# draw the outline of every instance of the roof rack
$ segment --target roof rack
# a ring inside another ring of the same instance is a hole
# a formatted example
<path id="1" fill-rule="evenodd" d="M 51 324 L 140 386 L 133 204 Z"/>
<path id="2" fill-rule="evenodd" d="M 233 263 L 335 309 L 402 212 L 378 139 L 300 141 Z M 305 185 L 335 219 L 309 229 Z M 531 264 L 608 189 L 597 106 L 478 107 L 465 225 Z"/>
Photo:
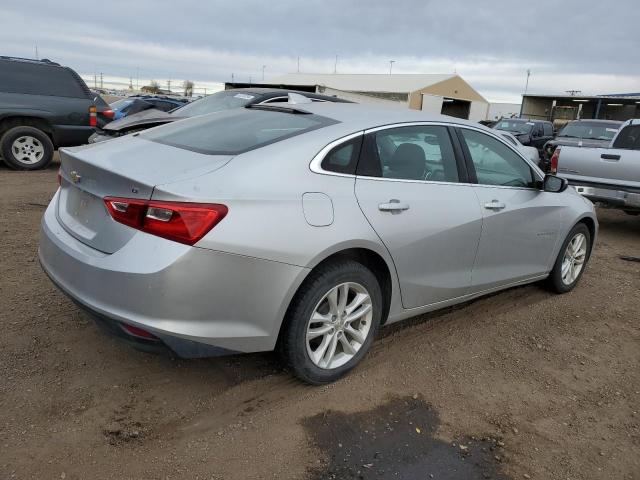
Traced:
<path id="1" fill-rule="evenodd" d="M 54 62 L 48 59 L 31 59 L 19 57 L 4 56 L 0 56 L 0 59 L 5 60 L 15 61 L 27 63 L 34 63 L 45 64 L 53 66 L 62 66 L 58 63 Z"/>

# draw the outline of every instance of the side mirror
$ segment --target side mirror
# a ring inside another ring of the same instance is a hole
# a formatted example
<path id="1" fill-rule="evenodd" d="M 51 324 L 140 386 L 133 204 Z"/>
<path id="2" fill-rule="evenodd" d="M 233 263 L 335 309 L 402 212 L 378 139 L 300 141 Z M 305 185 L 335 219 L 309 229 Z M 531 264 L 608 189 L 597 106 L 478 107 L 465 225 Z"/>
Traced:
<path id="1" fill-rule="evenodd" d="M 543 184 L 543 190 L 546 192 L 559 193 L 565 191 L 568 187 L 568 182 L 566 179 L 549 174 L 547 174 L 544 179 Z"/>

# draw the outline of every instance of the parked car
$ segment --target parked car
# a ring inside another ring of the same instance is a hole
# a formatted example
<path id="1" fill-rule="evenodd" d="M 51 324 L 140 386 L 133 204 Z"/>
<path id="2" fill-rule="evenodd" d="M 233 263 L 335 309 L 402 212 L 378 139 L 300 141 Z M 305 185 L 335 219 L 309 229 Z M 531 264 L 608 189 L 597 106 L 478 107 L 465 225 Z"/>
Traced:
<path id="1" fill-rule="evenodd" d="M 253 105 L 192 118 L 97 145 L 61 150 L 60 187 L 44 214 L 39 251 L 40 264 L 57 286 L 113 333 L 151 348 L 165 345 L 181 356 L 192 357 L 278 349 L 284 361 L 302 380 L 317 384 L 335 380 L 358 364 L 371 345 L 378 327 L 516 285 L 545 279 L 552 290 L 562 293 L 573 289 L 584 271 L 598 227 L 593 205 L 556 176 L 546 176 L 497 132 L 468 121 L 417 111 L 315 101 L 291 94 L 291 103 Z"/>
<path id="2" fill-rule="evenodd" d="M 114 119 L 116 120 L 145 110 L 154 109 L 165 112 L 169 112 L 187 104 L 189 100 L 183 99 L 179 99 L 163 96 L 141 95 L 134 95 L 114 102 L 110 104 L 111 108 L 114 112 Z"/>
<path id="3" fill-rule="evenodd" d="M 52 159 L 54 151 L 59 147 L 85 144 L 95 128 L 112 120 L 113 112 L 100 96 L 92 95 L 86 84 L 72 69 L 47 60 L 33 60 L 1 56 L 0 61 L 0 149 L 1 155 L 7 165 L 15 169 L 33 170 L 46 167 Z"/>
<path id="4" fill-rule="evenodd" d="M 552 172 L 562 176 L 581 194 L 602 206 L 621 209 L 630 214 L 636 215 L 640 213 L 640 119 L 626 121 L 612 139 L 609 148 L 583 148 L 572 146 L 558 146 L 552 156 L 550 168 Z"/>
<path id="5" fill-rule="evenodd" d="M 153 127 L 186 118 L 249 105 L 287 102 L 289 92 L 302 94 L 314 101 L 320 101 L 350 103 L 346 100 L 335 97 L 311 93 L 275 88 L 245 88 L 221 91 L 202 98 L 169 113 L 156 110 L 151 110 L 128 116 L 124 119 L 112 122 L 107 125 L 97 129 L 95 134 L 90 137 L 90 144 L 137 132 Z"/>
<path id="6" fill-rule="evenodd" d="M 540 167 L 542 167 L 542 164 L 538 150 L 534 147 L 528 146 L 523 145 L 512 133 L 505 131 L 501 131 L 501 135 L 508 141 L 522 152 L 524 156 Z"/>
<path id="7" fill-rule="evenodd" d="M 525 146 L 532 146 L 538 149 L 539 155 L 543 156 L 543 148 L 546 143 L 554 137 L 553 124 L 548 121 L 517 119 L 501 119 L 493 128 L 498 130 L 510 132 Z"/>
<path id="8" fill-rule="evenodd" d="M 610 145 L 611 141 L 621 126 L 623 122 L 610 120 L 575 120 L 566 124 L 559 132 L 555 139 L 547 141 L 544 147 L 544 155 L 545 165 L 548 167 L 550 159 L 554 152 L 557 146 L 563 146 L 594 147 L 606 147 Z"/>

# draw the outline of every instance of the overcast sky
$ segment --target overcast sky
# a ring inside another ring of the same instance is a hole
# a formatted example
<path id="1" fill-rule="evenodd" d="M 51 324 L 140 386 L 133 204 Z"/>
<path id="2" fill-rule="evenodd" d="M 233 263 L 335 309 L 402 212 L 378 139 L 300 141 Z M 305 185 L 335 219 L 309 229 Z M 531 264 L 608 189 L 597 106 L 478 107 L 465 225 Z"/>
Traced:
<path id="1" fill-rule="evenodd" d="M 301 72 L 333 72 L 336 53 L 339 73 L 389 73 L 389 60 L 394 60 L 393 73 L 458 73 L 490 101 L 518 101 L 524 89 L 527 69 L 531 70 L 529 93 L 560 93 L 572 89 L 590 93 L 640 92 L 640 5 L 637 0 L 539 0 L 530 2 L 494 0 L 341 0 L 230 0 L 225 2 L 185 0 L 167 2 L 160 0 L 110 0 L 97 3 L 84 1 L 21 0 L 0 6 L 0 54 L 34 58 L 36 43 L 40 57 L 66 64 L 83 74 L 103 73 L 110 76 L 153 78 L 164 84 L 167 79 L 191 79 L 196 83 L 229 81 L 233 72 L 237 81 L 260 81 L 264 64 L 266 78 L 296 71 L 299 56 Z"/>

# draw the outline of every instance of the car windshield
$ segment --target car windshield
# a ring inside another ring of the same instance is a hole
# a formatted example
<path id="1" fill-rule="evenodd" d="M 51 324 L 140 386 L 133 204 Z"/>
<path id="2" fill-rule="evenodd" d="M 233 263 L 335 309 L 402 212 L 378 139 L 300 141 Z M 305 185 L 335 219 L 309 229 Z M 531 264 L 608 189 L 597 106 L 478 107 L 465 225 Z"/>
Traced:
<path id="1" fill-rule="evenodd" d="M 257 94 L 245 92 L 230 90 L 218 92 L 195 101 L 189 104 L 172 111 L 170 114 L 181 117 L 192 117 L 245 106 L 251 101 L 256 98 Z"/>
<path id="2" fill-rule="evenodd" d="M 534 125 L 535 124 L 532 122 L 518 121 L 508 120 L 505 120 L 498 122 L 494 128 L 500 130 L 512 132 L 518 134 L 527 134 L 531 132 Z"/>
<path id="3" fill-rule="evenodd" d="M 335 120 L 312 114 L 299 114 L 265 110 L 240 108 L 187 119 L 141 133 L 140 137 L 149 140 L 179 148 L 212 155 L 235 155 L 258 148 L 335 123 Z"/>
<path id="4" fill-rule="evenodd" d="M 588 123 L 568 123 L 561 131 L 557 137 L 565 137 L 600 140 L 605 140 L 609 141 L 612 140 L 618 130 L 618 128 L 607 125 Z"/>

